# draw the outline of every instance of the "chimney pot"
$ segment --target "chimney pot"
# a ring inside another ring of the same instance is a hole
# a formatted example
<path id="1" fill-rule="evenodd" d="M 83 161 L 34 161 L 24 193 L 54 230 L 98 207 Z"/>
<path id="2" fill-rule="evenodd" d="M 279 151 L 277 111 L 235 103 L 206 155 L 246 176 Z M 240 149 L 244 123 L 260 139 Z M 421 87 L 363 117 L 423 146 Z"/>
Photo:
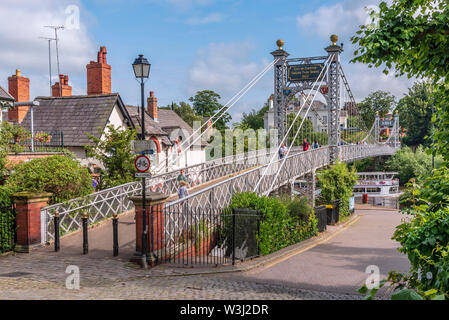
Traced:
<path id="1" fill-rule="evenodd" d="M 86 66 L 87 70 L 87 95 L 106 94 L 111 94 L 111 66 L 107 64 L 106 53 L 107 55 L 106 47 L 102 46 L 97 54 L 97 62 L 92 61 Z"/>
<path id="2" fill-rule="evenodd" d="M 29 87 L 30 79 L 22 76 L 20 69 L 16 69 L 15 74 L 8 78 L 8 89 L 9 93 L 13 96 L 16 102 L 21 102 L 30 101 L 30 94 Z M 8 112 L 8 120 L 13 122 L 20 123 L 28 112 L 29 106 L 17 106 Z"/>

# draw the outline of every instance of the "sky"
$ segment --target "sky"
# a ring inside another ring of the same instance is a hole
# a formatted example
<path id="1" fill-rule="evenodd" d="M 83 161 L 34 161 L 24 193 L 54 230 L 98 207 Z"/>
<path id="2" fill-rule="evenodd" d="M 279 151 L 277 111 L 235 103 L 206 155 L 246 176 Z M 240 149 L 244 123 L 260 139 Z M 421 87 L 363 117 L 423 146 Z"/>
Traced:
<path id="1" fill-rule="evenodd" d="M 60 73 L 69 75 L 69 83 L 73 88 L 73 94 L 86 94 L 86 66 L 91 60 L 95 60 L 100 46 L 106 46 L 108 63 L 112 66 L 112 92 L 119 92 L 125 104 L 138 105 L 140 101 L 140 87 L 134 76 L 131 65 L 138 54 L 143 54 L 151 63 L 150 77 L 145 85 L 145 95 L 154 90 L 160 106 L 187 100 L 201 90 L 213 90 L 221 95 L 223 105 L 274 59 L 269 53 L 276 49 L 276 39 L 284 39 L 284 49 L 293 57 L 322 56 L 327 54 L 324 50 L 330 43 L 329 36 L 334 33 L 339 36 L 339 43 L 344 43 L 344 51 L 341 57 L 342 65 L 356 100 L 360 101 L 373 91 L 380 90 L 388 91 L 400 98 L 407 93 L 414 80 L 383 75 L 382 68 L 370 69 L 366 65 L 349 63 L 355 49 L 350 40 L 360 25 L 367 23 L 368 15 L 364 7 L 377 5 L 380 1 L 372 0 L 195 0 L 1 0 L 0 5 L 0 85 L 7 89 L 8 79 L 19 68 L 23 75 L 30 78 L 31 98 L 49 94 L 49 81 L 48 42 L 38 37 L 54 37 L 54 31 L 43 26 L 54 25 L 65 25 L 65 29 L 59 31 Z M 239 121 L 243 113 L 262 107 L 273 90 L 273 72 L 271 71 L 255 85 L 253 89 L 230 110 L 234 122 Z M 52 43 L 52 65 L 53 81 L 57 81 L 55 47 Z"/>

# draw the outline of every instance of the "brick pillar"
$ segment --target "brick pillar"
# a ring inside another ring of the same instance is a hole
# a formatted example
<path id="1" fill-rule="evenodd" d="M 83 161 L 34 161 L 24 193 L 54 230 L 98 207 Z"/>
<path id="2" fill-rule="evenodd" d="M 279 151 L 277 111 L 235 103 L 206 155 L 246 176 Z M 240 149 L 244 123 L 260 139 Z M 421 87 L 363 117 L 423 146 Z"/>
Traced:
<path id="1" fill-rule="evenodd" d="M 87 95 L 110 94 L 111 92 L 111 66 L 107 64 L 107 51 L 105 46 L 101 46 L 99 51 L 97 55 L 97 62 L 92 61 L 86 66 L 87 70 Z"/>
<path id="2" fill-rule="evenodd" d="M 41 244 L 41 208 L 47 206 L 51 193 L 42 193 L 20 192 L 12 195 L 14 201 L 17 213 L 16 217 L 17 233 L 17 240 L 15 250 L 17 252 L 29 253 L 32 249 L 32 248 Z"/>
<path id="3" fill-rule="evenodd" d="M 156 192 L 151 192 L 146 194 L 146 220 L 148 228 L 147 239 L 147 260 L 149 266 L 154 266 L 155 262 L 153 258 L 155 256 L 160 259 L 162 258 L 159 250 L 164 247 L 164 227 L 165 223 L 164 218 L 164 204 L 169 195 Z M 143 206 L 142 195 L 128 197 L 134 203 L 136 216 L 136 254 L 131 259 L 132 262 L 141 263 L 142 237 Z"/>

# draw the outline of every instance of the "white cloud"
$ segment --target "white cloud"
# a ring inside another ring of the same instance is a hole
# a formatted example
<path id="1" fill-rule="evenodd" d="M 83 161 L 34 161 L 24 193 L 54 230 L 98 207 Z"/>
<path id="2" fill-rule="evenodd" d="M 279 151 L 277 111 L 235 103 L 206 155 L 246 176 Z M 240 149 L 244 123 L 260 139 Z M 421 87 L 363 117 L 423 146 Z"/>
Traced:
<path id="1" fill-rule="evenodd" d="M 373 8 L 381 2 L 377 0 L 345 0 L 339 2 L 332 6 L 325 6 L 319 7 L 316 11 L 297 17 L 297 21 L 299 29 L 304 35 L 313 36 L 317 36 L 322 39 L 329 39 L 329 36 L 334 33 L 340 36 L 340 42 L 345 42 L 344 51 L 342 55 L 342 61 L 344 70 L 356 100 L 361 100 L 374 91 L 381 90 L 390 92 L 398 98 L 402 97 L 403 94 L 408 92 L 407 88 L 411 86 L 415 80 L 404 77 L 395 78 L 393 72 L 389 75 L 383 74 L 383 67 L 375 68 L 370 69 L 365 65 L 359 63 L 355 64 L 346 64 L 352 56 L 356 46 L 349 42 L 349 38 L 354 35 L 360 25 L 370 23 L 369 15 L 364 7 Z"/>
<path id="2" fill-rule="evenodd" d="M 66 25 L 68 16 L 65 11 L 69 5 L 77 5 L 80 9 L 81 24 L 79 30 L 71 30 L 67 29 L 57 31 L 59 38 L 60 72 L 69 75 L 69 82 L 74 88 L 74 92 L 80 93 L 79 85 L 71 83 L 72 78 L 77 78 L 85 77 L 85 65 L 96 56 L 96 49 L 85 25 L 86 17 L 91 15 L 81 7 L 79 0 L 42 0 L 38 1 L 20 0 L 1 0 L 0 5 L 0 10 L 2 17 L 0 32 L 0 42 L 2 46 L 0 53 L 0 84 L 7 88 L 7 77 L 14 74 L 16 68 L 21 69 L 23 75 L 30 78 L 30 89 L 32 98 L 37 95 L 49 95 L 48 80 L 48 42 L 38 37 L 54 37 L 54 30 L 43 27 L 47 25 Z M 56 81 L 57 73 L 55 49 L 55 43 L 52 41 L 52 73 Z"/>
<path id="3" fill-rule="evenodd" d="M 206 90 L 212 90 L 220 94 L 222 98 L 221 102 L 225 103 L 246 85 L 260 72 L 270 63 L 267 59 L 263 59 L 259 62 L 252 61 L 250 55 L 255 48 L 250 42 L 229 43 L 211 43 L 205 48 L 199 50 L 198 55 L 189 72 L 186 90 L 188 95 L 194 95 L 197 91 Z M 266 74 L 233 108 L 230 112 L 233 117 L 232 123 L 242 118 L 242 112 L 248 112 L 252 109 L 260 109 L 272 91 L 273 86 L 272 81 L 273 76 L 271 71 Z"/>
<path id="4" fill-rule="evenodd" d="M 188 21 L 185 21 L 189 24 L 194 25 L 199 25 L 213 23 L 219 22 L 223 21 L 224 17 L 225 16 L 219 13 L 212 13 L 208 15 L 203 17 L 192 17 L 186 20 Z"/>

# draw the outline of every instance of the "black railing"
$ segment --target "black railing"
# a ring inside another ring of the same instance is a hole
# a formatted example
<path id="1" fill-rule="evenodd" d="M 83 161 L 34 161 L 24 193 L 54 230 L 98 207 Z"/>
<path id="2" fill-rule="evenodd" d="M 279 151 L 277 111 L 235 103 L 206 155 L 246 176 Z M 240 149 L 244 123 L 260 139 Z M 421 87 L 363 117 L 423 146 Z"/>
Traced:
<path id="1" fill-rule="evenodd" d="M 214 265 L 233 264 L 237 261 L 241 261 L 259 256 L 259 250 L 258 239 L 261 215 L 258 211 L 242 209 L 229 209 L 221 210 L 212 208 L 204 209 L 190 207 L 185 203 L 175 208 L 171 207 L 165 208 L 163 214 L 155 214 L 148 220 L 153 221 L 153 230 L 150 234 L 149 241 L 149 256 L 156 257 L 156 263 L 166 262 L 185 265 Z"/>
<path id="2" fill-rule="evenodd" d="M 16 241 L 16 210 L 11 206 L 7 206 L 5 207 L 0 207 L 0 254 L 10 251 L 14 250 L 15 245 Z"/>
<path id="3" fill-rule="evenodd" d="M 33 147 L 35 152 L 62 152 L 64 149 L 64 138 L 63 131 L 59 130 L 56 130 L 48 133 L 36 132 L 34 135 L 34 143 Z M 32 152 L 31 141 L 31 137 L 28 141 L 20 142 L 22 152 Z"/>

